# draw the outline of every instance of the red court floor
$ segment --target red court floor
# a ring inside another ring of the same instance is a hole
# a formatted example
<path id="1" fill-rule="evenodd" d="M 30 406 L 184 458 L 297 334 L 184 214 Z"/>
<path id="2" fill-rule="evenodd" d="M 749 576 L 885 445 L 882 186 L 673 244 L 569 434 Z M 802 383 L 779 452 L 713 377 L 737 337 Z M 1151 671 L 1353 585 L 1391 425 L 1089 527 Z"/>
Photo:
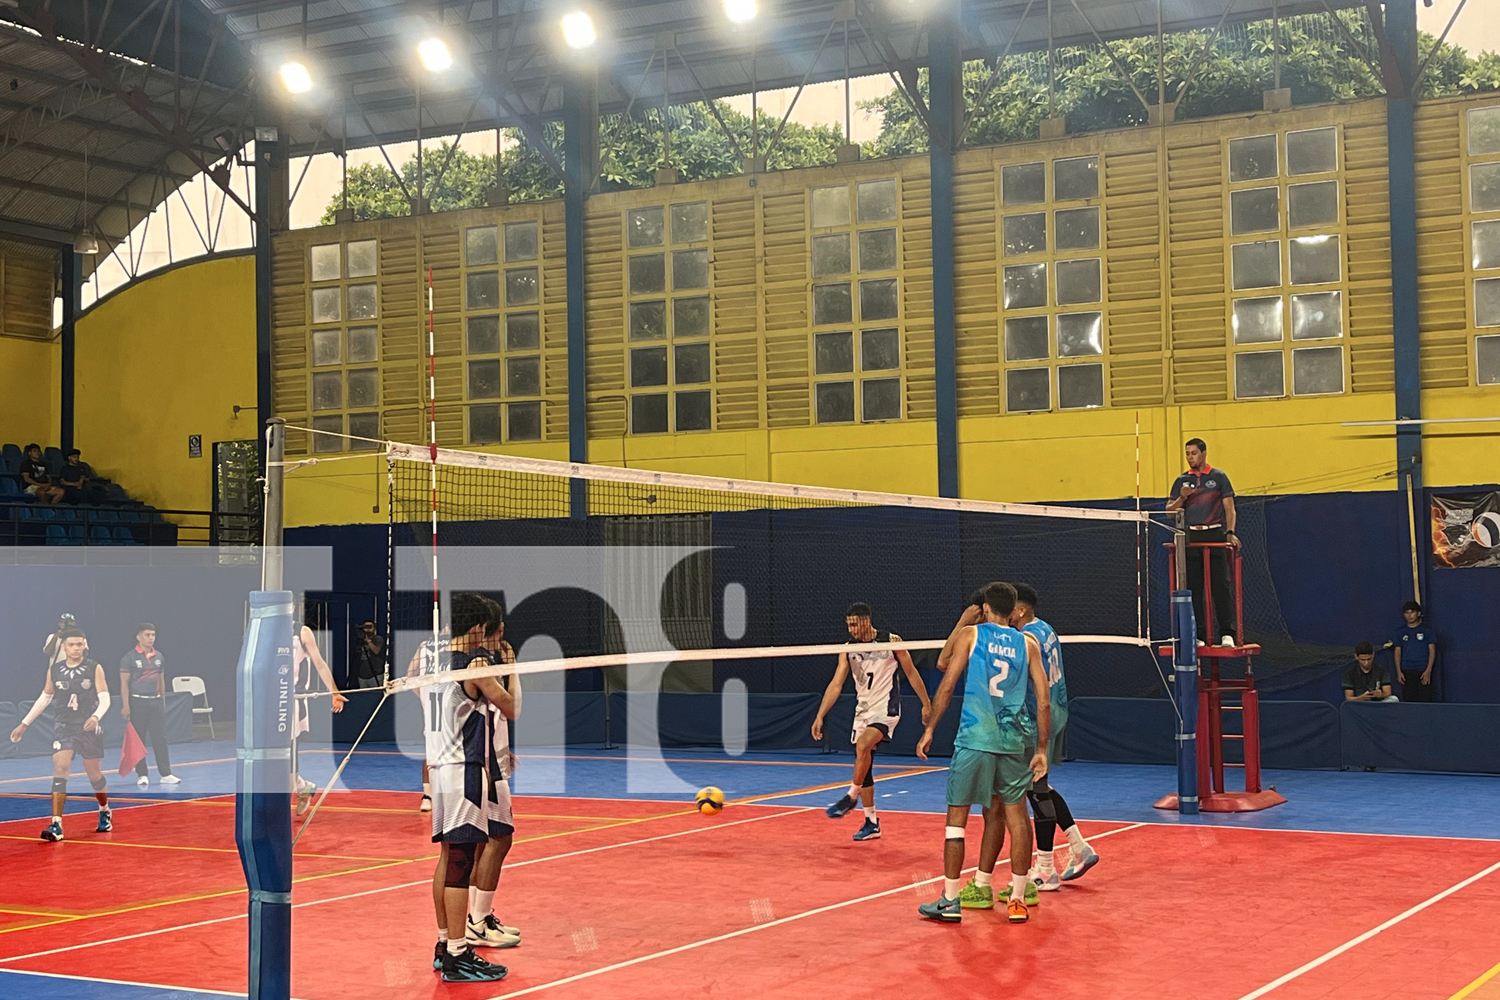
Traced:
<path id="1" fill-rule="evenodd" d="M 885 811 L 883 840 L 857 845 L 817 808 L 737 803 L 710 821 L 678 803 L 518 797 L 518 837 L 500 885 L 501 918 L 524 929 L 521 947 L 496 954 L 512 975 L 499 984 L 445 985 L 430 971 L 433 927 L 429 818 L 414 811 L 411 793 L 358 792 L 331 796 L 297 848 L 293 994 L 306 1000 L 545 995 L 583 1000 L 708 996 L 836 1000 L 897 991 L 910 995 L 995 996 L 1001 989 L 1041 990 L 1050 998 L 1164 998 L 1327 1000 L 1449 1000 L 1500 961 L 1500 842 L 1128 823 L 1083 823 L 1105 860 L 1088 877 L 1044 898 L 1028 925 L 1008 926 L 1001 911 L 969 913 L 959 927 L 921 921 L 915 905 L 938 895 L 942 816 Z M 246 980 L 243 880 L 233 842 L 231 798 L 122 807 L 114 834 L 94 835 L 90 813 L 69 816 L 66 843 L 42 845 L 34 818 L 0 824 L 0 967 L 201 990 L 243 991 Z M 978 846 L 979 820 L 971 822 L 970 863 Z"/>

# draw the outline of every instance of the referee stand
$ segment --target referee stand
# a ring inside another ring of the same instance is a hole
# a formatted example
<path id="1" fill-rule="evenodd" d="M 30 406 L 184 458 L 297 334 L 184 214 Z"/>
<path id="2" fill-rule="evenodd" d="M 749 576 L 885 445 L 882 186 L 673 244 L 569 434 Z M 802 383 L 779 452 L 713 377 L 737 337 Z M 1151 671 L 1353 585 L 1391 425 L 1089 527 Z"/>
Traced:
<path id="1" fill-rule="evenodd" d="M 1178 592 L 1180 573 L 1185 575 L 1188 559 L 1202 558 L 1203 600 L 1206 622 L 1200 633 L 1210 638 L 1220 634 L 1213 619 L 1213 597 L 1210 564 L 1214 549 L 1223 549 L 1230 562 L 1230 579 L 1234 594 L 1236 645 L 1197 645 L 1195 650 L 1198 666 L 1197 785 L 1199 793 L 1198 809 L 1207 812 L 1234 812 L 1257 811 L 1287 802 L 1274 788 L 1262 789 L 1261 778 L 1259 705 L 1253 670 L 1253 658 L 1262 651 L 1258 644 L 1245 642 L 1242 583 L 1242 562 L 1239 548 L 1228 542 L 1185 542 L 1186 552 L 1178 554 L 1176 541 L 1167 543 L 1170 591 Z M 1226 768 L 1243 768 L 1244 790 L 1228 790 L 1225 786 Z M 1241 762 L 1225 760 L 1225 741 L 1240 741 L 1244 753 Z M 1240 733 L 1225 732 L 1224 714 L 1240 712 Z M 1179 809 L 1179 797 L 1171 794 L 1155 803 L 1156 808 Z M 1157 649 L 1162 656 L 1176 653 L 1171 645 Z"/>

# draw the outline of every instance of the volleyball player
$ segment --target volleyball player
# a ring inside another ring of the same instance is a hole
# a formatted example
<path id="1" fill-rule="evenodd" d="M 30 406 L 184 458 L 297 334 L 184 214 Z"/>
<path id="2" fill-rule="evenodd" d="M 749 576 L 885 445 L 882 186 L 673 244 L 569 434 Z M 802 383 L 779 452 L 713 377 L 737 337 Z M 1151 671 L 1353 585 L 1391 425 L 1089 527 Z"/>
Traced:
<path id="1" fill-rule="evenodd" d="M 430 703 L 429 727 L 425 735 L 433 804 L 433 842 L 441 845 L 433 881 L 434 905 L 440 932 L 432 966 L 448 982 L 496 981 L 508 974 L 507 968 L 480 959 L 467 943 L 469 891 L 476 863 L 491 836 L 486 805 L 490 800 L 488 763 L 493 751 L 486 723 L 485 701 L 494 704 L 507 715 L 514 710 L 514 699 L 495 677 L 478 677 L 457 682 L 434 684 L 422 694 Z M 451 639 L 447 668 L 461 670 L 489 665 L 491 653 L 483 646 L 493 612 L 479 594 L 458 592 L 451 599 Z"/>
<path id="2" fill-rule="evenodd" d="M 104 748 L 100 721 L 109 709 L 111 702 L 105 671 L 101 665 L 85 657 L 86 639 L 81 629 L 62 629 L 57 635 L 61 658 L 48 666 L 43 691 L 23 720 L 10 733 L 11 743 L 19 742 L 27 729 L 54 700 L 53 780 L 51 791 L 52 821 L 40 834 L 43 841 L 58 842 L 64 839 L 62 818 L 65 807 L 67 781 L 73 757 L 80 756 L 98 803 L 98 832 L 111 832 L 112 812 L 108 802 L 107 781 L 100 766 Z"/>
<path id="3" fill-rule="evenodd" d="M 306 812 L 317 787 L 315 783 L 302 777 L 298 768 L 298 746 L 301 735 L 310 729 L 310 717 L 304 696 L 314 690 L 312 676 L 315 670 L 331 694 L 331 711 L 340 713 L 348 699 L 338 691 L 331 671 L 319 652 L 314 631 L 305 624 L 294 624 L 293 644 L 294 682 L 294 718 L 292 752 L 292 771 L 296 796 L 296 813 L 299 817 Z"/>
<path id="4" fill-rule="evenodd" d="M 437 636 L 437 655 L 433 655 L 433 643 L 431 639 L 426 639 L 421 642 L 408 663 L 407 677 L 435 674 L 439 662 L 445 662 L 449 651 L 450 635 L 449 627 L 445 625 Z M 422 793 L 419 809 L 421 813 L 429 813 L 432 808 L 429 775 L 429 767 L 424 755 L 422 767 Z M 429 703 L 425 697 L 420 697 L 424 720 L 424 733 L 432 727 L 428 717 Z M 419 697 L 423 692 L 418 688 Z"/>
<path id="5" fill-rule="evenodd" d="M 840 818 L 851 811 L 857 799 L 862 802 L 865 821 L 852 837 L 857 842 L 881 838 L 881 831 L 874 802 L 873 755 L 876 745 L 890 739 L 900 718 L 901 687 L 897 673 L 898 665 L 922 701 L 922 720 L 925 726 L 932 706 L 924 684 L 906 650 L 840 653 L 834 677 L 828 686 L 811 729 L 814 740 L 823 739 L 823 720 L 842 692 L 846 678 L 853 674 L 857 702 L 851 738 L 856 754 L 852 781 L 846 794 L 825 809 L 829 818 Z M 899 635 L 873 627 L 870 605 L 855 601 L 845 613 L 850 643 L 881 643 L 902 641 Z"/>
<path id="6" fill-rule="evenodd" d="M 520 943 L 520 929 L 502 924 L 494 914 L 494 901 L 502 865 L 513 842 L 514 820 L 509 781 L 514 758 L 511 749 L 509 723 L 520 715 L 522 699 L 519 675 L 509 674 L 497 679 L 513 699 L 513 711 L 506 713 L 493 703 L 485 705 L 490 736 L 489 777 L 486 811 L 489 839 L 475 866 L 470 891 L 470 906 L 466 937 L 471 947 L 511 948 Z M 505 629 L 503 609 L 499 603 L 486 597 L 485 601 L 490 615 L 486 622 L 486 636 L 483 644 L 492 663 L 516 663 L 514 651 L 503 638 Z"/>
<path id="7" fill-rule="evenodd" d="M 1024 799 L 1033 782 L 1047 774 L 1046 754 L 1034 751 L 1027 762 L 1028 748 L 1044 744 L 1049 733 L 1050 707 L 1040 648 L 1035 638 L 1008 625 L 1017 598 L 1013 586 L 996 582 L 984 588 L 982 609 L 966 608 L 938 659 L 945 673 L 935 695 L 932 715 L 915 751 L 925 760 L 935 731 L 961 676 L 967 675 L 961 719 L 948 776 L 943 891 L 936 901 L 919 906 L 919 915 L 943 922 L 961 922 L 963 908 L 991 908 L 994 904 L 992 879 L 1007 827 L 1011 835 L 1011 891 L 1006 903 L 1009 922 L 1026 922 L 1029 918 L 1026 895 L 1033 842 Z M 977 873 L 967 886 L 960 881 L 965 857 L 965 830 L 972 804 L 983 807 L 984 827 Z M 1034 727 L 1027 706 L 1028 679 L 1038 698 L 1037 716 Z"/>
<path id="8" fill-rule="evenodd" d="M 1034 817 L 1038 857 L 1032 880 L 1039 891 L 1055 891 L 1061 887 L 1053 853 L 1055 835 L 1059 826 L 1063 829 L 1070 847 L 1070 861 L 1060 879 L 1067 880 L 1079 878 L 1099 861 L 1099 856 L 1083 838 L 1064 799 L 1056 789 L 1051 788 L 1048 774 L 1035 781 L 1029 796 Z M 1068 716 L 1068 702 L 1060 642 L 1054 628 L 1036 616 L 1038 596 L 1034 588 L 1026 583 L 1017 583 L 1017 603 L 1009 624 L 1035 637 L 1040 647 L 1049 687 L 1051 707 L 1051 736 L 1046 748 L 1050 769 L 1060 763 L 1063 744 L 1063 732 Z"/>

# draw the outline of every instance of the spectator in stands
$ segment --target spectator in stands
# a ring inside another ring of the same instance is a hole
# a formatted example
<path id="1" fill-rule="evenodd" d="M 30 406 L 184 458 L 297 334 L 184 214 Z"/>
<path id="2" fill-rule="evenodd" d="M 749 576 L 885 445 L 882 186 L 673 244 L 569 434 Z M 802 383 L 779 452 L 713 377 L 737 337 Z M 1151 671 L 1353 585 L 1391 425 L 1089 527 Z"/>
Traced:
<path id="1" fill-rule="evenodd" d="M 1416 600 L 1409 600 L 1402 607 L 1404 623 L 1395 640 L 1386 645 L 1394 645 L 1395 666 L 1403 685 L 1402 697 L 1409 702 L 1429 702 L 1433 700 L 1431 683 L 1435 663 L 1437 636 L 1434 630 L 1424 622 L 1422 607 Z"/>
<path id="2" fill-rule="evenodd" d="M 42 450 L 39 444 L 27 444 L 21 466 L 21 472 L 25 493 L 46 504 L 56 504 L 66 495 L 64 489 L 53 484 L 46 465 L 42 459 Z"/>
<path id="3" fill-rule="evenodd" d="M 351 659 L 350 678 L 358 688 L 375 688 L 383 685 L 385 666 L 385 643 L 383 638 L 377 634 L 374 621 L 365 621 L 361 626 L 356 638 L 354 649 Z"/>
<path id="4" fill-rule="evenodd" d="M 99 504 L 103 499 L 103 491 L 96 486 L 90 485 L 91 481 L 80 459 L 79 449 L 71 449 L 66 456 L 65 463 L 57 477 L 58 483 L 64 490 L 64 500 L 71 504 Z"/>
<path id="5" fill-rule="evenodd" d="M 1347 669 L 1343 678 L 1344 697 L 1346 701 L 1371 701 L 1394 702 L 1400 700 L 1392 695 L 1390 679 L 1385 668 L 1375 663 L 1375 650 L 1373 644 L 1362 640 L 1354 649 L 1356 662 Z"/>

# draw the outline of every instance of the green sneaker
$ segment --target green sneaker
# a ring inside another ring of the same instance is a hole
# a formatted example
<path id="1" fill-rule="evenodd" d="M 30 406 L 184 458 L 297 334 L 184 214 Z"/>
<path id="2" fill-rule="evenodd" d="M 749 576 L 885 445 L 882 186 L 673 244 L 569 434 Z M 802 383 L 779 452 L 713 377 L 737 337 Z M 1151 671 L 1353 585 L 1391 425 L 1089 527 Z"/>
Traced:
<path id="1" fill-rule="evenodd" d="M 994 907 L 994 898 L 992 886 L 980 887 L 973 878 L 963 887 L 959 895 L 959 903 L 962 908 L 985 909 L 990 909 Z"/>
<path id="2" fill-rule="evenodd" d="M 962 918 L 959 900 L 952 900 L 940 895 L 936 901 L 919 905 L 919 915 L 925 918 L 942 922 L 960 923 Z"/>
<path id="3" fill-rule="evenodd" d="M 1039 897 L 1036 882 L 1028 878 L 1024 899 L 1025 904 L 1029 907 L 1039 906 Z M 1012 888 L 1008 885 L 997 893 L 998 900 L 1003 903 L 1008 903 L 1012 894 Z"/>

